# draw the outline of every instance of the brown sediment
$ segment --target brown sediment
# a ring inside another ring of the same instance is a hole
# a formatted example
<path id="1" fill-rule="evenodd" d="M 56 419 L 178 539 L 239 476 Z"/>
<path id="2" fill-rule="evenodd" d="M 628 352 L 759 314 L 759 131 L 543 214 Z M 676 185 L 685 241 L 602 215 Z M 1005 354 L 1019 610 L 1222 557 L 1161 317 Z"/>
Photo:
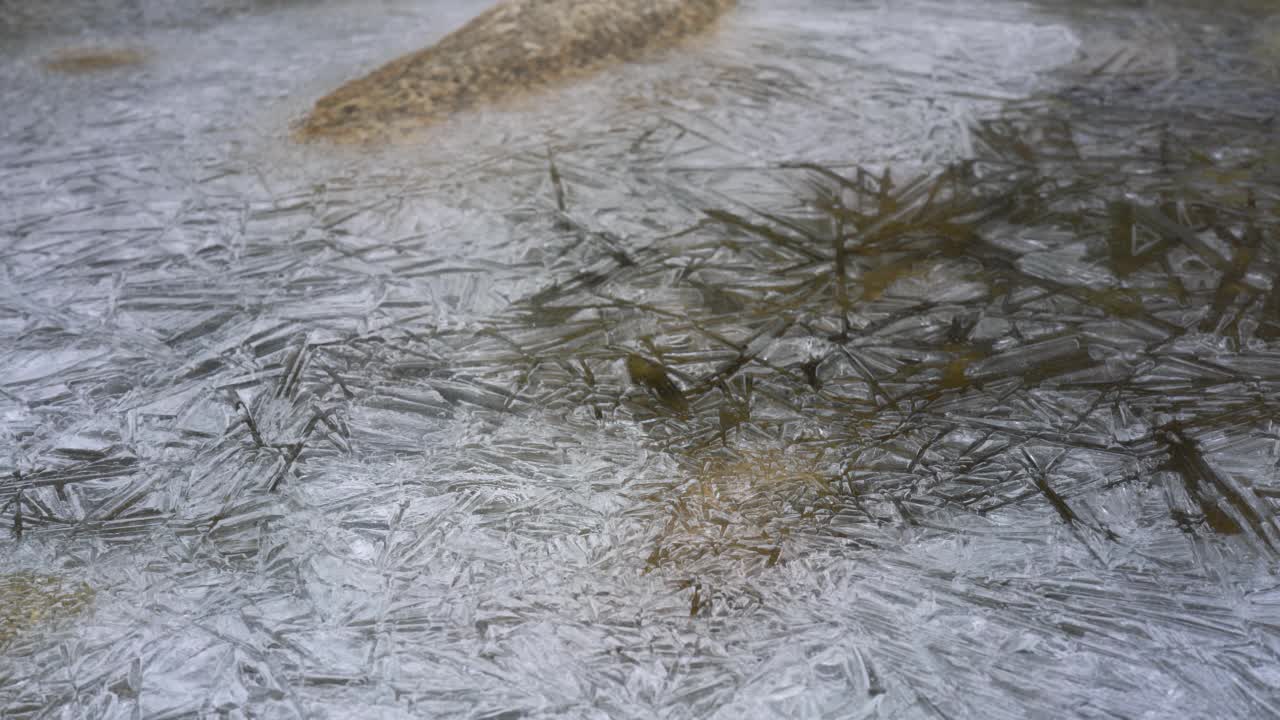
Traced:
<path id="1" fill-rule="evenodd" d="M 711 29 L 719 17 L 734 5 L 735 0 L 509 0 L 487 11 L 427 49 L 401 57 L 321 98 L 295 131 L 300 140 L 323 138 L 340 142 L 363 142 L 385 139 L 401 131 L 425 126 L 468 108 L 509 99 L 521 93 L 595 71 L 611 64 L 634 59 L 648 51 L 672 46 Z"/>
<path id="2" fill-rule="evenodd" d="M 76 616 L 90 604 L 94 596 L 94 591 L 82 583 L 67 582 L 56 576 L 25 572 L 0 575 L 0 649 L 5 647 L 22 632 L 34 626 Z"/>
<path id="3" fill-rule="evenodd" d="M 44 62 L 46 68 L 59 72 L 75 74 L 93 72 L 140 64 L 146 59 L 142 52 L 132 49 L 90 49 L 71 49 L 58 52 Z"/>
<path id="4" fill-rule="evenodd" d="M 793 532 L 803 530 L 824 507 L 833 490 L 820 456 L 802 449 L 739 450 L 707 458 L 689 480 L 673 495 L 660 496 L 666 508 L 666 521 L 647 558 L 646 567 L 650 571 L 665 567 L 681 572 L 694 572 L 709 567 L 702 562 L 731 562 L 744 566 L 771 567 L 783 559 L 784 540 Z"/>

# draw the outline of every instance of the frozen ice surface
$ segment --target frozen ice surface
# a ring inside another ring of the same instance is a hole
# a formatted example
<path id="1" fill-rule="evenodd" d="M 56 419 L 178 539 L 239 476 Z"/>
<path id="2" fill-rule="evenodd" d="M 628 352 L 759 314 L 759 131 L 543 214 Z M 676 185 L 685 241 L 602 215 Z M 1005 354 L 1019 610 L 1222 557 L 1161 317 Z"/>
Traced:
<path id="1" fill-rule="evenodd" d="M 1080 3 L 747 1 L 713 40 L 614 71 L 518 107 L 473 113 L 386 152 L 291 145 L 287 123 L 334 85 L 437 38 L 479 10 L 462 2 L 154 2 L 0 5 L 0 574 L 39 573 L 94 593 L 79 617 L 34 623 L 0 650 L 2 717 L 640 717 L 1259 717 L 1280 715 L 1276 388 L 1280 378 L 1275 96 L 1251 79 L 1247 15 L 1172 5 L 1136 13 Z M 142 62 L 71 75 L 45 67 L 59 50 L 134 48 Z M 675 391 L 630 382 L 630 354 L 661 365 Z"/>

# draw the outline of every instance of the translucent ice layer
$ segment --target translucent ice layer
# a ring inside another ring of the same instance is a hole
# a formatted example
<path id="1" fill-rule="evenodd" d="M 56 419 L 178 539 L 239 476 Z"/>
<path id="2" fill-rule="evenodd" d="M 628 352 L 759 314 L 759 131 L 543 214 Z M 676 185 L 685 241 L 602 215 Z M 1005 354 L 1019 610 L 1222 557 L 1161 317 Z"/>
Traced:
<path id="1" fill-rule="evenodd" d="M 1280 381 L 1280 151 L 1267 6 L 1167 4 L 1143 11 L 1090 3 L 746 1 L 709 42 L 647 59 L 515 106 L 461 115 L 402 144 L 377 149 L 292 144 L 289 126 L 332 87 L 437 39 L 480 10 L 463 2 L 173 2 L 0 6 L 0 503 L 0 629 L 0 715 L 7 717 L 529 717 L 1256 717 L 1280 714 L 1277 385 Z"/>

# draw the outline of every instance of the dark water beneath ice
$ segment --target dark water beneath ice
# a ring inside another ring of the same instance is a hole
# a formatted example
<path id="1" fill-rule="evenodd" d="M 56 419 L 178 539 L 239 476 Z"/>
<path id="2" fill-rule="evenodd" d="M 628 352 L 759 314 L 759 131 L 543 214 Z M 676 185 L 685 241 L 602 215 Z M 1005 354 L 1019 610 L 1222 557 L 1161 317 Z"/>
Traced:
<path id="1" fill-rule="evenodd" d="M 469 114 L 388 151 L 292 145 L 287 124 L 335 85 L 438 38 L 479 10 L 461 2 L 0 4 L 0 592 L 0 715 L 7 717 L 1280 717 L 1279 438 L 1274 417 L 1280 370 L 1280 92 L 1280 19 L 1267 4 L 746 1 L 714 38 L 510 108 Z M 115 50 L 110 64 L 73 52 Z"/>

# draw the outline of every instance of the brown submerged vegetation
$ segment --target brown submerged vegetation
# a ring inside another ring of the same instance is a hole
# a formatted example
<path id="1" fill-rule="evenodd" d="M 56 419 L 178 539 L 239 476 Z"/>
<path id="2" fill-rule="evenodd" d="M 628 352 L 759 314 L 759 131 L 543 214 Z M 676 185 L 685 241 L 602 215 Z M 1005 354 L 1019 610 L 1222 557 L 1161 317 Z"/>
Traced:
<path id="1" fill-rule="evenodd" d="M 974 126 L 977 157 L 934 174 L 912 178 L 799 163 L 759 171 L 810 188 L 787 207 L 703 207 L 703 221 L 644 248 L 621 250 L 618 240 L 575 221 L 561 177 L 552 172 L 557 211 L 578 241 L 594 237 L 610 261 L 529 299 L 470 351 L 502 368 L 484 382 L 529 388 L 523 400 L 553 412 L 588 407 L 595 418 L 621 414 L 643 424 L 655 445 L 681 459 L 685 473 L 647 496 L 667 517 L 647 554 L 646 568 L 668 570 L 694 591 L 693 613 L 709 607 L 708 582 L 735 567 L 766 567 L 789 561 L 796 535 L 854 547 L 876 546 L 876 527 L 928 525 L 936 515 L 1009 516 L 1043 509 L 1086 553 L 1103 558 L 1109 545 L 1143 547 L 1152 528 L 1229 539 L 1268 554 L 1280 547 L 1280 487 L 1263 473 L 1241 472 L 1222 454 L 1225 427 L 1232 430 L 1231 448 L 1263 443 L 1280 412 L 1276 342 L 1280 337 L 1280 194 L 1272 118 L 1236 116 L 1207 123 L 1192 114 L 1138 127 L 1126 104 L 1099 105 L 1112 87 L 1100 80 L 1099 87 L 1021 106 Z M 1162 516 L 1118 514 L 1108 497 L 1127 490 L 1163 497 Z M 768 446 L 812 462 L 787 470 Z"/>
<path id="2" fill-rule="evenodd" d="M 301 140 L 322 138 L 342 142 L 378 141 L 438 121 L 458 111 L 486 103 L 501 102 L 523 93 L 592 72 L 613 63 L 635 59 L 652 50 L 671 46 L 709 30 L 735 0 L 509 0 L 485 12 L 433 46 L 395 60 L 364 77 L 348 83 L 318 101 L 296 132 Z"/>

